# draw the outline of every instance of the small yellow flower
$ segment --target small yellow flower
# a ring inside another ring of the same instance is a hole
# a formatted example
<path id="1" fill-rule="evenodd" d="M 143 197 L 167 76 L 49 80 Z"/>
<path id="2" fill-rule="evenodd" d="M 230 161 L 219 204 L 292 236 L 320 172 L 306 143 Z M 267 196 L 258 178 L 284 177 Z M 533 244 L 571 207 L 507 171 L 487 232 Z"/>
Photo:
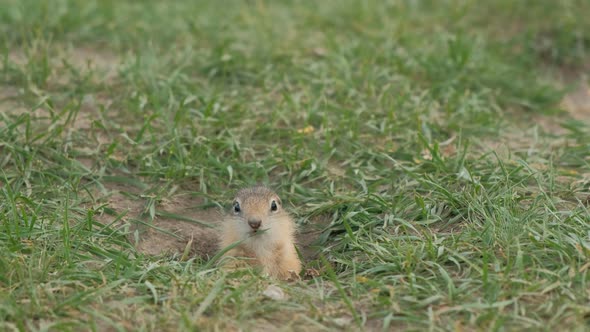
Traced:
<path id="1" fill-rule="evenodd" d="M 356 279 L 357 282 L 360 283 L 365 283 L 369 281 L 370 280 L 366 277 L 362 276 L 357 276 Z"/>
<path id="2" fill-rule="evenodd" d="M 307 134 L 313 133 L 315 129 L 313 126 L 309 125 L 304 128 L 298 129 L 297 131 L 298 133 Z"/>

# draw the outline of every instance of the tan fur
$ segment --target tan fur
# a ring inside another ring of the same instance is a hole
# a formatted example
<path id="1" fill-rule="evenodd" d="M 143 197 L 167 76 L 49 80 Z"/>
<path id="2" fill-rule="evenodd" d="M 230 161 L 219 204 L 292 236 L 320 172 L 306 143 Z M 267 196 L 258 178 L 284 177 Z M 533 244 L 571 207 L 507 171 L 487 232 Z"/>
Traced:
<path id="1" fill-rule="evenodd" d="M 287 280 L 293 273 L 299 274 L 301 270 L 301 263 L 296 252 L 294 243 L 295 225 L 288 213 L 284 210 L 280 200 L 276 193 L 265 187 L 260 186 L 239 190 L 234 201 L 239 204 L 240 212 L 235 214 L 233 205 L 224 221 L 220 238 L 220 245 L 222 249 L 238 241 L 243 240 L 241 244 L 225 254 L 227 256 L 249 258 L 248 263 L 262 266 L 264 272 L 273 277 Z M 262 221 L 258 232 L 254 232 L 247 222 L 251 219 Z M 278 207 L 277 211 L 271 211 L 271 203 L 274 199 Z M 259 230 L 267 230 L 262 232 Z"/>

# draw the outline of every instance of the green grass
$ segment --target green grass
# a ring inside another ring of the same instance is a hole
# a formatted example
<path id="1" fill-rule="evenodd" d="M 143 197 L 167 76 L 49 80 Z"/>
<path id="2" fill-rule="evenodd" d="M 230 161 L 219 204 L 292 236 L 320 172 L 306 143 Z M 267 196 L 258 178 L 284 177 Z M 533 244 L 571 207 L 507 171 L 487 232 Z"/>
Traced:
<path id="1" fill-rule="evenodd" d="M 558 330 L 590 329 L 590 215 L 589 211 L 590 137 L 588 121 L 576 120 L 558 107 L 571 82 L 560 78 L 587 70 L 590 59 L 590 7 L 587 1 L 314 1 L 34 1 L 0 0 L 0 330 L 255 330 L 272 325 L 281 330 Z M 166 218 L 198 223 L 193 217 L 167 212 L 163 206 L 181 195 L 192 198 L 192 209 L 227 205 L 235 188 L 261 182 L 276 188 L 305 231 L 321 223 L 318 253 L 304 262 L 319 271 L 319 276 L 294 282 L 274 282 L 252 270 L 224 271 L 200 255 L 148 255 L 136 249 L 133 239 L 139 235 L 130 225 Z M 121 212 L 108 197 L 115 189 L 139 208 Z M 277 283 L 289 297 L 283 301 L 268 300 L 261 294 L 270 283 Z M 548 130 L 538 119 L 564 124 L 561 131 Z"/>

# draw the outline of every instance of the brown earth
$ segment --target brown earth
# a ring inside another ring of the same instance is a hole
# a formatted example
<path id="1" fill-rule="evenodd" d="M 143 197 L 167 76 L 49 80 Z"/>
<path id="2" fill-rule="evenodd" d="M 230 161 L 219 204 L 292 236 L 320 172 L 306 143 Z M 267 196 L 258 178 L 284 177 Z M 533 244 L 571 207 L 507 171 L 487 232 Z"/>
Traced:
<path id="1" fill-rule="evenodd" d="M 581 121 L 586 122 L 590 124 L 590 87 L 586 81 L 582 81 L 579 85 L 577 89 L 570 93 L 566 95 L 561 104 L 562 108 L 567 111 L 572 118 Z"/>
<path id="2" fill-rule="evenodd" d="M 26 50 L 12 50 L 8 55 L 8 66 L 17 71 L 25 71 L 28 64 L 37 62 L 40 57 L 49 57 L 49 66 L 51 70 L 48 77 L 45 89 L 50 90 L 54 87 L 69 84 L 74 77 L 73 70 L 82 76 L 89 75 L 95 84 L 111 84 L 115 79 L 122 59 L 106 51 L 87 48 L 75 48 L 63 46 L 50 48 L 56 53 L 48 54 L 48 45 L 34 45 Z M 25 86 L 20 87 L 5 85 L 0 87 L 0 113 L 10 116 L 19 116 L 28 113 L 33 127 L 40 129 L 58 125 L 64 127 L 63 135 L 71 135 L 72 132 L 90 129 L 94 120 L 100 118 L 99 109 L 102 105 L 106 110 L 113 102 L 99 93 L 85 95 L 79 109 L 74 118 L 68 120 L 68 115 L 58 115 L 55 110 L 50 110 L 44 102 L 34 109 L 20 101 L 25 93 Z M 33 84 L 27 84 L 28 93 L 35 95 L 40 100 L 49 94 Z M 57 106 L 65 106 L 58 100 L 51 100 Z M 4 70 L 3 63 L 0 63 L 0 70 Z M 61 111 L 62 107 L 54 108 Z"/>
<path id="3" fill-rule="evenodd" d="M 96 220 L 103 224 L 111 224 L 119 218 L 119 227 L 127 227 L 129 240 L 135 245 L 138 251 L 149 255 L 176 254 L 182 255 L 187 250 L 190 257 L 197 256 L 206 259 L 214 255 L 217 248 L 217 234 L 216 229 L 222 218 L 221 212 L 216 209 L 202 209 L 198 208 L 201 202 L 199 198 L 193 198 L 188 194 L 177 194 L 157 204 L 156 209 L 156 215 L 153 220 L 145 213 L 146 202 L 135 188 L 118 184 L 105 184 L 107 192 L 103 195 L 95 198 L 98 203 L 107 204 L 110 214 L 103 210 L 102 214 L 96 216 Z M 206 227 L 195 222 L 201 222 L 212 227 Z M 178 218 L 189 219 L 194 221 L 177 220 Z"/>
<path id="4" fill-rule="evenodd" d="M 139 252 L 150 255 L 182 255 L 183 259 L 196 256 L 207 259 L 213 256 L 218 249 L 218 232 L 219 226 L 223 219 L 223 211 L 217 208 L 201 209 L 202 199 L 192 197 L 187 193 L 179 193 L 160 202 L 156 207 L 156 216 L 151 222 L 146 210 L 146 200 L 142 198 L 139 190 L 125 185 L 104 183 L 106 192 L 101 194 L 95 190 L 94 196 L 95 202 L 106 205 L 110 210 L 108 214 L 103 208 L 102 213 L 95 216 L 97 221 L 106 225 L 115 222 L 117 226 L 128 230 L 128 238 L 136 247 Z M 321 233 L 320 226 L 327 224 L 327 218 L 317 217 L 312 220 L 310 224 L 301 227 L 297 235 L 297 245 L 305 259 L 313 259 L 317 251 L 313 244 Z M 196 222 L 200 222 L 212 226 L 206 227 Z M 178 218 L 194 220 L 195 222 L 181 220 Z"/>

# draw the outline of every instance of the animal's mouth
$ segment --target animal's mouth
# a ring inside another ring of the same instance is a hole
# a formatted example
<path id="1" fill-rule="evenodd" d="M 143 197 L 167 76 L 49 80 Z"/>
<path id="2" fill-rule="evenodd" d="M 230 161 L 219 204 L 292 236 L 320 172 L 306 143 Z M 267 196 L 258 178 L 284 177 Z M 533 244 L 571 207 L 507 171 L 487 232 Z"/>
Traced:
<path id="1" fill-rule="evenodd" d="M 253 236 L 257 235 L 261 235 L 268 229 L 251 229 L 249 233 Z"/>

